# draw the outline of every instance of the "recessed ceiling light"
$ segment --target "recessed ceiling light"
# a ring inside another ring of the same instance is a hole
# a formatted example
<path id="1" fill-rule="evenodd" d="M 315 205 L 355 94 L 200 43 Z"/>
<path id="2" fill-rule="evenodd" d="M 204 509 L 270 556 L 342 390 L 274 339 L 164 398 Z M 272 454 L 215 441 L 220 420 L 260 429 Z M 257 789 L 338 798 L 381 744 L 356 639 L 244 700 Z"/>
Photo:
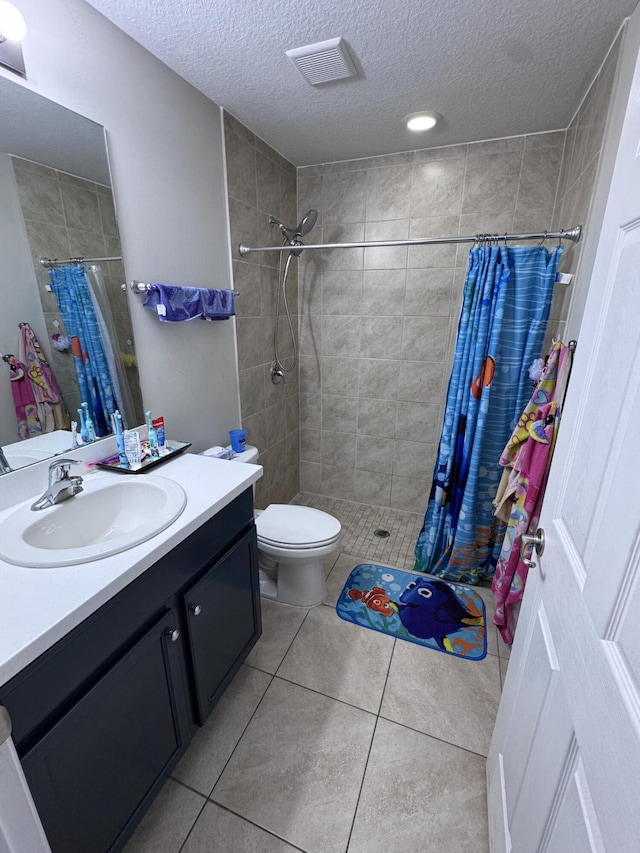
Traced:
<path id="1" fill-rule="evenodd" d="M 406 116 L 404 120 L 408 129 L 417 132 L 422 132 L 433 128 L 441 117 L 438 113 L 431 111 L 421 111 Z"/>

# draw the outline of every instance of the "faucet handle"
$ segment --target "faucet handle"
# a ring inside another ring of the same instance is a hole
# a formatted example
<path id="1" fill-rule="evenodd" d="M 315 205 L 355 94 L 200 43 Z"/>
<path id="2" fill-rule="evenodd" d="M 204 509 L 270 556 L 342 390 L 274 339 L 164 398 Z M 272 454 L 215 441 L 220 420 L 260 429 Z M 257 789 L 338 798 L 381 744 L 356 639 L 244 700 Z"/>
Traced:
<path id="1" fill-rule="evenodd" d="M 64 479 L 68 479 L 71 466 L 80 464 L 80 460 L 66 458 L 54 460 L 49 466 L 49 481 L 50 483 Z"/>

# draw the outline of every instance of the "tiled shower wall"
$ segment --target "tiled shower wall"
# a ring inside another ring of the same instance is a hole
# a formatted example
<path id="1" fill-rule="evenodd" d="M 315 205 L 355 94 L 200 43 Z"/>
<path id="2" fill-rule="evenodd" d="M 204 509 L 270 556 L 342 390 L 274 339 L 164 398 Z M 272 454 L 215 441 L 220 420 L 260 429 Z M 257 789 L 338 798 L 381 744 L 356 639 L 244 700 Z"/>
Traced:
<path id="1" fill-rule="evenodd" d="M 13 157 L 12 162 L 48 334 L 65 331 L 55 295 L 44 288 L 49 282 L 48 274 L 39 261 L 41 257 L 57 258 L 80 257 L 119 257 L 122 253 L 111 188 L 29 161 Z M 125 276 L 122 260 L 100 264 L 118 338 L 117 347 L 131 366 L 126 370 L 138 424 L 143 421 L 143 408 L 135 357 L 133 334 L 126 296 L 121 289 Z M 60 353 L 47 342 L 42 343 L 50 355 L 50 362 L 66 404 L 73 418 L 80 403 L 76 374 L 71 353 Z M 61 324 L 59 328 L 53 326 L 56 321 Z"/>
<path id="2" fill-rule="evenodd" d="M 242 424 L 247 431 L 247 442 L 259 448 L 264 475 L 256 484 L 256 507 L 263 508 L 274 502 L 287 502 L 299 491 L 298 373 L 296 368 L 287 374 L 286 382 L 277 386 L 271 382 L 270 368 L 274 358 L 273 338 L 279 281 L 278 257 L 276 253 L 240 256 L 237 247 L 241 243 L 253 246 L 279 244 L 279 231 L 269 227 L 269 214 L 290 225 L 296 224 L 296 168 L 233 117 L 225 111 L 224 123 L 234 286 L 239 295 L 236 300 L 236 321 Z M 287 367 L 292 365 L 293 348 L 282 301 L 278 323 L 279 355 Z M 297 337 L 297 277 L 295 261 L 286 288 L 294 332 Z"/>
<path id="3" fill-rule="evenodd" d="M 299 275 L 300 329 L 300 472 L 302 491 L 423 513 L 427 501 L 441 421 L 469 246 L 444 245 L 340 250 L 306 253 L 301 257 Z M 318 223 L 307 241 L 332 242 L 551 230 L 565 136 L 564 131 L 299 168 L 298 173 L 298 216 L 313 208 L 319 211 Z"/>
<path id="4" fill-rule="evenodd" d="M 565 151 L 559 180 L 557 201 L 553 224 L 554 229 L 580 223 L 588 230 L 590 209 L 606 126 L 606 119 L 619 58 L 622 35 L 622 31 L 614 43 L 598 75 L 589 89 L 566 134 Z M 566 322 L 570 305 L 572 330 L 578 329 L 584 307 L 588 285 L 588 275 L 579 273 L 578 264 L 584 240 L 567 248 L 560 263 L 560 271 L 577 274 L 569 288 L 558 288 L 553 302 L 548 334 L 548 341 L 553 336 L 560 339 L 564 338 Z"/>

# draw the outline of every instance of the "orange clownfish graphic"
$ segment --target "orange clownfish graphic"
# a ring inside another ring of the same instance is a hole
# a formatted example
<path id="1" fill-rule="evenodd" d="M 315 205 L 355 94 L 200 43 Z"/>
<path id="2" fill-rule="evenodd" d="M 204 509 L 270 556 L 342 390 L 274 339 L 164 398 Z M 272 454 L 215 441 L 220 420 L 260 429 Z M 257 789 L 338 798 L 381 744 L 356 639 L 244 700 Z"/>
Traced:
<path id="1" fill-rule="evenodd" d="M 478 375 L 473 381 L 471 385 L 471 394 L 476 399 L 480 399 L 483 387 L 487 387 L 491 384 L 495 371 L 495 364 L 494 360 L 491 356 L 487 356 L 484 360 Z"/>
<path id="2" fill-rule="evenodd" d="M 381 614 L 386 617 L 388 617 L 398 612 L 397 606 L 391 601 L 383 588 L 374 587 L 370 590 L 349 589 L 348 594 L 351 599 L 356 601 L 360 600 L 370 609 Z"/>

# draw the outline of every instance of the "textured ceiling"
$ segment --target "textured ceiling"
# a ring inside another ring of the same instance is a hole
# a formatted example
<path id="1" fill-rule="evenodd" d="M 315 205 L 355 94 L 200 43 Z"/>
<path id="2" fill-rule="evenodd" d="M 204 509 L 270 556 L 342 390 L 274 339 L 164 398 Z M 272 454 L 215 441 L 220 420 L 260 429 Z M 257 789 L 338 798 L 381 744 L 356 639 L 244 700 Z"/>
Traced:
<path id="1" fill-rule="evenodd" d="M 635 7 L 637 0 L 377 0 L 118 0 L 89 0 L 93 6 L 216 103 L 222 105 L 297 166 L 566 127 L 622 21 Z M 359 78 L 316 87 L 307 84 L 285 54 L 286 50 L 342 35 L 362 73 Z M 427 134 L 413 134 L 403 127 L 403 116 L 421 109 L 435 110 L 444 116 L 443 124 Z"/>

